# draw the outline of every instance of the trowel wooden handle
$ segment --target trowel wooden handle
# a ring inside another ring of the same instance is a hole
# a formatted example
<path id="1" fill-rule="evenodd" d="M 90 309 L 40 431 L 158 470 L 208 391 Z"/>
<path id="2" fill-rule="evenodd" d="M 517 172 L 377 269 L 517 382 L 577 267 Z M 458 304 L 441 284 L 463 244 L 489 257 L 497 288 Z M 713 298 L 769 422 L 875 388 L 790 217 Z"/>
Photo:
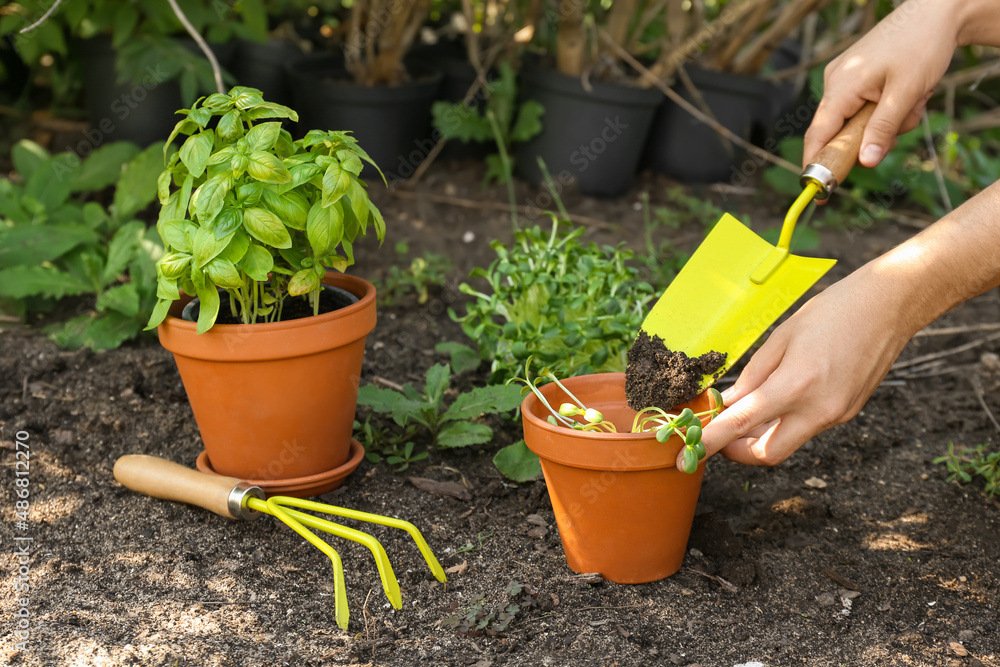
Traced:
<path id="1" fill-rule="evenodd" d="M 867 102 L 844 126 L 834 139 L 821 149 L 812 163 L 806 167 L 800 180 L 804 186 L 807 181 L 817 183 L 821 188 L 821 195 L 817 198 L 825 199 L 836 186 L 843 182 L 857 162 L 865 129 L 876 107 L 876 102 Z"/>
<path id="2" fill-rule="evenodd" d="M 196 505 L 227 518 L 239 518 L 230 512 L 228 501 L 230 493 L 242 481 L 236 478 L 209 475 L 161 458 L 145 455 L 124 455 L 117 460 L 114 467 L 114 477 L 123 485 L 133 490 L 153 497 Z"/>

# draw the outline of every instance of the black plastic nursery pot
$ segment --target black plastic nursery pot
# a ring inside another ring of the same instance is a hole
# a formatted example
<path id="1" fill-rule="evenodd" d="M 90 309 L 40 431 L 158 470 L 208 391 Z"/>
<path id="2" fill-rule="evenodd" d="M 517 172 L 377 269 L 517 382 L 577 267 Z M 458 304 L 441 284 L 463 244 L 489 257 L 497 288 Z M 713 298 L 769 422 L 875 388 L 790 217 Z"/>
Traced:
<path id="1" fill-rule="evenodd" d="M 742 149 L 724 140 L 711 128 L 662 95 L 662 102 L 652 126 L 647 143 L 644 164 L 653 170 L 689 183 L 705 183 L 727 181 L 739 172 L 739 165 L 746 155 Z M 755 126 L 761 122 L 769 110 L 768 96 L 773 90 L 771 85 L 754 77 L 690 68 L 688 72 L 692 82 L 719 123 L 741 138 L 749 140 Z M 690 94 L 681 84 L 674 86 L 683 98 L 694 103 Z"/>
<path id="2" fill-rule="evenodd" d="M 108 37 L 101 36 L 79 42 L 88 115 L 92 127 L 87 132 L 87 140 L 94 144 L 93 148 L 110 141 L 129 141 L 145 146 L 167 138 L 177 122 L 174 112 L 183 107 L 180 89 L 176 79 L 167 79 L 162 69 L 156 67 L 148 68 L 145 76 L 140 81 L 119 83 L 115 65 L 116 53 Z"/>
<path id="3" fill-rule="evenodd" d="M 515 170 L 518 176 L 536 185 L 543 183 L 544 178 L 537 160 L 541 156 L 558 188 L 574 182 L 582 194 L 612 197 L 619 196 L 628 189 L 635 174 L 655 111 L 662 98 L 660 91 L 615 83 L 591 81 L 587 89 L 578 78 L 540 67 L 528 66 L 522 72 L 522 99 L 539 101 L 545 109 L 542 132 L 516 148 Z"/>
<path id="4" fill-rule="evenodd" d="M 239 84 L 261 90 L 265 100 L 289 106 L 293 100 L 284 67 L 286 63 L 300 59 L 303 55 L 301 50 L 294 42 L 270 37 L 266 42 L 260 43 L 241 39 L 237 44 L 231 70 Z"/>
<path id="5" fill-rule="evenodd" d="M 334 55 L 324 55 L 301 59 L 286 66 L 292 89 L 293 107 L 299 112 L 299 128 L 322 129 L 349 129 L 389 180 L 409 178 L 436 143 L 431 133 L 430 109 L 442 81 L 442 74 L 418 63 L 406 64 L 411 76 L 411 81 L 395 86 L 362 86 L 355 84 L 343 66 L 342 59 Z M 366 164 L 364 175 L 370 179 L 376 175 L 375 170 Z"/>
<path id="6" fill-rule="evenodd" d="M 442 73 L 443 78 L 436 100 L 454 104 L 462 102 L 477 78 L 476 70 L 468 60 L 464 45 L 454 41 L 443 41 L 433 45 L 423 45 L 411 51 L 413 60 L 421 62 L 431 69 Z M 493 141 L 482 142 L 476 141 L 468 142 L 452 139 L 446 143 L 439 157 L 448 160 L 482 160 L 487 155 L 497 150 Z M 486 97 L 481 87 L 468 106 L 474 109 L 484 105 Z"/>
<path id="7" fill-rule="evenodd" d="M 174 113 L 189 104 L 195 100 L 184 101 L 176 78 L 168 78 L 164 68 L 150 65 L 139 81 L 119 82 L 115 64 L 116 52 L 106 35 L 77 42 L 82 63 L 87 111 L 92 128 L 86 132 L 86 140 L 92 145 L 91 150 L 108 141 L 129 141 L 144 146 L 166 139 L 179 119 Z M 222 67 L 227 67 L 235 50 L 235 45 L 213 43 L 212 48 Z M 197 52 L 197 47 L 192 40 L 179 39 L 186 46 Z"/>

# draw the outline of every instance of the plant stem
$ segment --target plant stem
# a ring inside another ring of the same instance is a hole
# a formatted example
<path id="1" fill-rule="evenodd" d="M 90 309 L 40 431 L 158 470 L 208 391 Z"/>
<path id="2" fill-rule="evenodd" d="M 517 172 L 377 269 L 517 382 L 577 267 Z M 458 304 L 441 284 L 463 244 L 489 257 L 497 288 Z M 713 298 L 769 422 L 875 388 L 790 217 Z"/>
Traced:
<path id="1" fill-rule="evenodd" d="M 516 198 L 514 188 L 512 170 L 506 145 L 499 124 L 493 111 L 487 109 L 486 116 L 490 124 L 499 153 L 501 162 L 504 172 L 510 205 L 511 218 L 513 226 L 516 232 L 519 225 L 517 211 Z"/>
<path id="2" fill-rule="evenodd" d="M 544 161 L 541 157 L 538 157 L 538 163 L 541 171 L 547 188 L 552 196 L 563 219 L 567 221 L 571 219 L 567 209 L 565 207 L 558 192 L 555 187 L 554 182 Z"/>
<path id="3" fill-rule="evenodd" d="M 185 29 L 194 40 L 209 62 L 214 76 L 216 86 L 218 94 L 225 94 L 221 71 L 219 64 L 215 56 L 204 39 L 193 26 L 177 3 L 177 0 L 167 0 L 173 11 Z"/>

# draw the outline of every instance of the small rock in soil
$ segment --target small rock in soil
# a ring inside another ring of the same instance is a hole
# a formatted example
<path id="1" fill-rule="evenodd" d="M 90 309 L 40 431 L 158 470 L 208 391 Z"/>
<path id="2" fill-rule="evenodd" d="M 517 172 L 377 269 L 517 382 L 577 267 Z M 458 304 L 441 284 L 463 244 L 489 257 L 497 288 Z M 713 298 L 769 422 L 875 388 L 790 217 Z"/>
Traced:
<path id="1" fill-rule="evenodd" d="M 971 630 L 962 630 L 958 636 L 959 641 L 966 642 L 972 640 L 975 636 L 975 632 Z"/>
<path id="2" fill-rule="evenodd" d="M 821 594 L 815 598 L 817 602 L 821 606 L 826 607 L 833 606 L 836 602 L 834 594 L 830 592 L 826 592 Z"/>
<path id="3" fill-rule="evenodd" d="M 626 398 L 629 406 L 636 410 L 653 407 L 669 410 L 694 398 L 700 392 L 702 376 L 715 374 L 725 363 L 726 355 L 715 350 L 695 358 L 690 358 L 684 352 L 668 350 L 661 337 L 655 335 L 651 337 L 641 330 L 627 354 L 626 383 Z"/>
<path id="4" fill-rule="evenodd" d="M 959 642 L 951 639 L 948 643 L 948 647 L 951 652 L 960 657 L 964 657 L 969 655 L 969 651 Z"/>
<path id="5" fill-rule="evenodd" d="M 820 489 L 824 489 L 828 486 L 827 482 L 820 478 L 816 477 L 811 477 L 804 482 L 805 486 L 811 488 Z"/>
<path id="6" fill-rule="evenodd" d="M 420 490 L 430 493 L 449 496 L 465 501 L 471 500 L 471 495 L 467 489 L 460 484 L 455 482 L 443 482 L 426 478 L 418 477 L 408 477 L 408 481 Z"/>

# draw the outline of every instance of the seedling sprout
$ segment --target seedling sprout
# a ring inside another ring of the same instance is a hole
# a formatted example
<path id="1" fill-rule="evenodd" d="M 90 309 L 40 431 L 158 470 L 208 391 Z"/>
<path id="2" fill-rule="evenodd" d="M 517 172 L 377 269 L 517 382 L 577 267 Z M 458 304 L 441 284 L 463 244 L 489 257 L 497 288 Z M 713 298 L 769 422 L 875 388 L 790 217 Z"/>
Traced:
<path id="1" fill-rule="evenodd" d="M 541 369 L 534 380 L 530 379 L 531 356 L 526 360 L 524 377 L 511 378 L 506 384 L 516 382 L 526 385 L 521 391 L 523 397 L 530 390 L 550 412 L 547 421 L 551 424 L 577 430 L 613 433 L 618 432 L 614 423 L 606 420 L 600 411 L 585 406 L 559 379 L 548 367 Z M 657 407 L 648 407 L 641 410 L 635 416 L 631 429 L 631 433 L 645 433 L 654 432 L 658 442 L 665 443 L 675 433 L 684 439 L 683 460 L 683 471 L 690 474 L 695 472 L 699 462 L 708 455 L 701 440 L 702 432 L 701 417 L 714 419 L 724 407 L 722 396 L 715 388 L 708 388 L 714 403 L 714 409 L 696 413 L 689 408 L 684 408 L 676 415 Z M 563 390 L 571 402 L 564 402 L 556 410 L 538 388 L 538 379 L 550 380 Z"/>

